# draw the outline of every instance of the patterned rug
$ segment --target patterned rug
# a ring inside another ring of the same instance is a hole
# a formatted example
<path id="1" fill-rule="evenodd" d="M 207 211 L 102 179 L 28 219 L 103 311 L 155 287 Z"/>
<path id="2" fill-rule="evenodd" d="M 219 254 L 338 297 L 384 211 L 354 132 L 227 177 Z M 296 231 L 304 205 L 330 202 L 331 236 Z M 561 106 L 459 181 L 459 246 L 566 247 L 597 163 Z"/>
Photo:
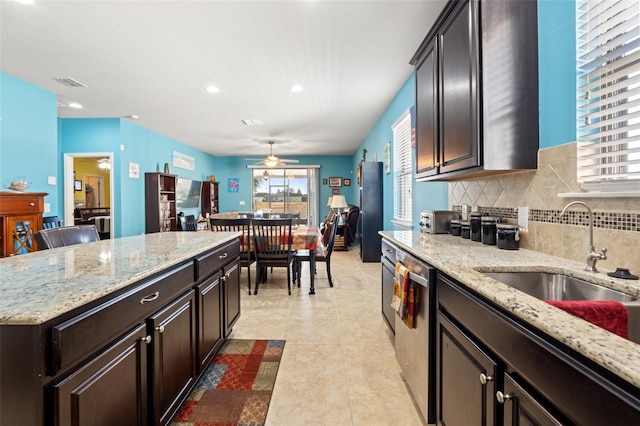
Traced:
<path id="1" fill-rule="evenodd" d="M 224 345 L 197 383 L 194 389 L 175 416 L 172 426 L 255 426 L 264 425 L 285 341 L 281 340 L 246 340 L 230 339 Z"/>

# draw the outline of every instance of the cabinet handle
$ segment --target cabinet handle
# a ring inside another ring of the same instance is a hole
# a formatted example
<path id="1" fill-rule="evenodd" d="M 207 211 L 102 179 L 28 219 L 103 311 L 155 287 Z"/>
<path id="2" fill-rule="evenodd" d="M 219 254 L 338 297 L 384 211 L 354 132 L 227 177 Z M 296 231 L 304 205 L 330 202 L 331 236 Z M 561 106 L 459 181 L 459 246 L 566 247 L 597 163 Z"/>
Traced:
<path id="1" fill-rule="evenodd" d="M 513 396 L 502 392 L 501 391 L 497 391 L 496 394 L 496 398 L 499 403 L 502 404 L 509 401 L 513 399 Z"/>
<path id="2" fill-rule="evenodd" d="M 224 259 L 228 257 L 228 253 L 226 251 L 224 254 L 219 256 L 219 259 Z"/>
<path id="3" fill-rule="evenodd" d="M 142 342 L 147 344 L 151 343 L 152 339 L 153 338 L 149 335 L 146 335 L 148 336 L 142 338 L 141 340 Z"/>
<path id="4" fill-rule="evenodd" d="M 159 296 L 159 292 L 158 291 L 154 293 L 154 294 L 143 297 L 140 301 L 140 304 L 142 304 L 156 300 Z"/>
<path id="5" fill-rule="evenodd" d="M 35 205 L 36 204 L 32 202 L 28 204 L 30 205 L 28 206 L 34 207 Z"/>
<path id="6" fill-rule="evenodd" d="M 493 381 L 494 379 L 493 377 L 484 373 L 481 373 L 479 377 L 481 384 L 485 385 L 489 382 Z"/>
<path id="7" fill-rule="evenodd" d="M 165 330 L 165 329 L 164 325 L 159 325 L 161 326 L 156 327 L 156 329 L 161 335 Z"/>

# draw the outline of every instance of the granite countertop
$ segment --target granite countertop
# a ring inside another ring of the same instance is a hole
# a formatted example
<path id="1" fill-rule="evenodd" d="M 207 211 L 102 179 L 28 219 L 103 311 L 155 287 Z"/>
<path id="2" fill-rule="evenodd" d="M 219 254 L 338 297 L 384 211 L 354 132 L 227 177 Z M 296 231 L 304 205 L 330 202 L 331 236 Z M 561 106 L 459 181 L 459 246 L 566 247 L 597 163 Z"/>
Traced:
<path id="1" fill-rule="evenodd" d="M 236 238 L 239 234 L 235 232 L 165 232 L 105 240 L 86 244 L 70 246 L 0 259 L 0 325 L 37 325 L 141 280 L 174 265 L 195 257 L 201 253 Z"/>
<path id="2" fill-rule="evenodd" d="M 605 330 L 579 318 L 575 317 L 536 298 L 486 276 L 481 272 L 540 271 L 561 273 L 640 297 L 640 282 L 609 277 L 606 273 L 612 271 L 599 264 L 597 273 L 582 271 L 587 264 L 524 249 L 510 251 L 445 234 L 439 235 L 407 231 L 381 231 L 380 235 L 406 251 L 425 261 L 506 310 L 597 363 L 633 385 L 640 387 L 640 345 Z"/>

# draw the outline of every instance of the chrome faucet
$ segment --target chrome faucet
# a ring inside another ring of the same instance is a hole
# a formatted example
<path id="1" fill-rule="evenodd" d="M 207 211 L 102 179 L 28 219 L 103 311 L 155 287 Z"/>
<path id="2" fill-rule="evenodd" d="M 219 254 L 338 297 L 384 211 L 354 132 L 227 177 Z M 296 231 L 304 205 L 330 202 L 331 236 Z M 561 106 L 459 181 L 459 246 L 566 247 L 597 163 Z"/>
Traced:
<path id="1" fill-rule="evenodd" d="M 598 260 L 606 260 L 607 258 L 606 254 L 607 250 L 606 248 L 602 248 L 602 253 L 595 252 L 593 241 L 593 213 L 590 207 L 585 203 L 581 201 L 575 201 L 570 203 L 565 206 L 560 214 L 561 218 L 569 208 L 574 205 L 582 205 L 588 210 L 589 214 L 589 245 L 588 250 L 586 254 L 586 258 L 587 266 L 584 271 L 597 272 L 596 264 Z"/>

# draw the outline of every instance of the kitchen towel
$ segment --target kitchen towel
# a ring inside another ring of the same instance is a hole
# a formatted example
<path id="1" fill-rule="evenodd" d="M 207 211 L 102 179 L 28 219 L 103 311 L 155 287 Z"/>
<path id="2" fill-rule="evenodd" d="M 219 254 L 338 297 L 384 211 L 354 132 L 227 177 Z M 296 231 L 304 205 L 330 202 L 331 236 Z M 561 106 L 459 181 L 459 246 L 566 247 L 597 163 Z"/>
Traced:
<path id="1" fill-rule="evenodd" d="M 591 322 L 591 323 L 628 339 L 628 312 L 626 307 L 620 302 L 607 300 L 589 301 L 578 300 L 559 301 L 547 300 L 546 302 L 584 320 Z"/>
<path id="2" fill-rule="evenodd" d="M 398 262 L 395 267 L 394 282 L 394 292 L 391 303 L 392 308 L 396 311 L 396 314 L 400 317 L 407 327 L 411 328 L 415 328 L 415 320 L 418 310 L 418 285 L 409 279 L 409 270 Z"/>

